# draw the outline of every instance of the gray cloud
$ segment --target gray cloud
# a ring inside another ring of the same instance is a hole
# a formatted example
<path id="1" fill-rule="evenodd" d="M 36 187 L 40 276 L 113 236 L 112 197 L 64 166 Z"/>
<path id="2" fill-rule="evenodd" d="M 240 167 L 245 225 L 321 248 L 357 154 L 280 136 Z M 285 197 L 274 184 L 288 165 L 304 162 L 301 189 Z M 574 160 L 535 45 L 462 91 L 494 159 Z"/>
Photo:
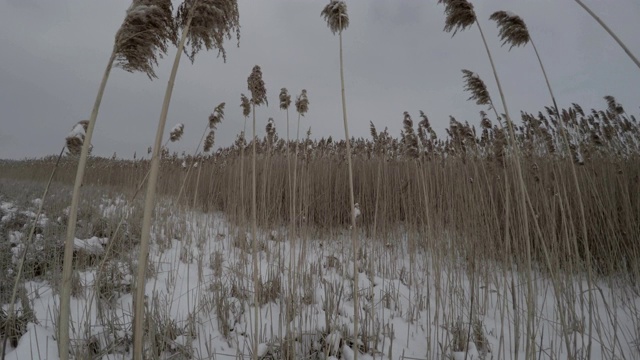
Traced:
<path id="1" fill-rule="evenodd" d="M 274 117 L 280 136 L 286 135 L 284 114 L 277 107 L 277 96 L 281 87 L 286 87 L 296 96 L 303 87 L 309 90 L 310 112 L 302 119 L 301 134 L 310 126 L 314 137 L 343 138 L 338 67 L 338 40 L 327 28 L 319 13 L 325 1 L 275 0 L 240 0 L 241 32 L 240 48 L 233 41 L 227 42 L 228 60 L 226 64 L 212 52 L 199 54 L 193 65 L 183 56 L 170 108 L 168 128 L 181 121 L 187 129 L 181 144 L 171 144 L 171 150 L 193 152 L 211 111 L 221 101 L 227 102 L 227 116 L 218 129 L 216 146 L 229 145 L 244 125 L 239 106 L 240 93 L 247 93 L 246 79 L 255 63 L 262 66 L 271 106 L 257 109 L 259 135 L 263 134 L 267 118 Z M 23 158 L 57 153 L 73 123 L 88 117 L 117 30 L 129 2 L 0 0 L 0 104 L 0 158 Z M 346 89 L 351 135 L 367 137 L 369 120 L 398 134 L 404 110 L 416 115 L 423 109 L 438 131 L 447 126 L 449 114 L 477 125 L 480 108 L 465 99 L 460 69 L 469 69 L 483 76 L 493 97 L 498 96 L 484 48 L 476 28 L 452 37 L 443 32 L 443 9 L 433 1 L 349 0 L 350 28 L 344 33 Z M 634 114 L 640 101 L 640 72 L 598 24 L 572 1 L 516 1 L 482 0 L 475 5 L 495 59 L 511 112 L 537 112 L 550 101 L 531 48 L 501 49 L 495 26 L 487 19 L 494 10 L 511 10 L 524 18 L 541 53 L 560 104 L 580 103 L 584 108 L 604 107 L 603 95 L 613 95 Z M 94 139 L 94 153 L 109 156 L 114 152 L 123 157 L 144 154 L 152 141 L 175 48 L 170 51 L 157 70 L 159 79 L 150 82 L 144 74 L 131 74 L 114 68 L 104 96 Z M 640 54 L 637 19 L 640 3 L 632 0 L 592 1 L 587 3 L 610 25 L 636 54 Z"/>

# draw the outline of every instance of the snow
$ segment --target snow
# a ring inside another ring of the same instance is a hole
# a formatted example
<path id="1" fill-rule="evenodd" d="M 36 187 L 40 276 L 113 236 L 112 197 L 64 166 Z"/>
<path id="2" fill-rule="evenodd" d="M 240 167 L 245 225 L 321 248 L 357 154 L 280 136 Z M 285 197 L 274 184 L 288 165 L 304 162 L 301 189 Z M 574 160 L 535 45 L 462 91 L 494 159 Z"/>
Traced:
<path id="1" fill-rule="evenodd" d="M 84 140 L 85 136 L 85 132 L 84 127 L 81 123 L 77 123 L 73 128 L 68 134 L 67 137 L 70 138 L 75 137 L 81 140 Z"/>
<path id="2" fill-rule="evenodd" d="M 106 244 L 108 239 L 104 238 L 92 237 L 92 238 L 84 240 L 76 238 L 74 241 L 74 250 L 82 250 L 88 254 L 95 255 L 100 255 L 104 253 L 104 249 L 103 245 Z"/>
<path id="3" fill-rule="evenodd" d="M 178 132 L 182 132 L 184 128 L 184 125 L 181 123 L 177 123 L 177 124 L 173 126 L 170 132 L 171 133 Z"/>
<path id="4" fill-rule="evenodd" d="M 55 335 L 52 329 L 41 326 L 31 323 L 27 324 L 27 331 L 18 342 L 17 348 L 8 351 L 5 359 L 10 360 L 39 359 L 43 359 L 52 360 L 59 359 L 56 341 L 54 339 Z"/>
<path id="5" fill-rule="evenodd" d="M 149 308 L 181 329 L 193 329 L 177 335 L 161 358 L 172 358 L 172 354 L 187 349 L 197 358 L 231 358 L 252 353 L 254 324 L 258 321 L 261 332 L 257 355 L 268 357 L 287 333 L 287 326 L 278 329 L 284 313 L 280 297 L 293 290 L 306 300 L 296 303 L 295 315 L 290 324 L 298 352 L 327 351 L 327 359 L 354 359 L 353 322 L 357 310 L 360 315 L 360 331 L 367 331 L 376 341 L 371 353 L 358 355 L 358 359 L 420 359 L 446 358 L 458 360 L 487 358 L 525 359 L 526 310 L 524 290 L 529 279 L 523 274 L 486 261 L 473 277 L 467 263 L 457 258 L 454 243 L 446 234 L 442 235 L 442 254 L 411 248 L 405 234 L 392 239 L 372 240 L 359 233 L 365 258 L 354 258 L 346 229 L 343 237 L 336 239 L 308 239 L 305 250 L 289 241 L 286 228 L 273 228 L 260 235 L 260 249 L 257 255 L 258 277 L 265 286 L 275 279 L 281 279 L 282 294 L 261 305 L 254 304 L 251 261 L 253 253 L 240 250 L 235 244 L 234 233 L 223 215 L 184 211 L 160 202 L 158 214 L 166 210 L 170 215 L 159 217 L 148 258 L 155 270 L 144 286 Z M 618 279 L 603 279 L 589 286 L 582 274 L 565 274 L 568 280 L 557 289 L 546 274 L 534 272 L 534 289 L 536 357 L 567 359 L 564 339 L 568 336 L 574 352 L 584 351 L 591 341 L 591 360 L 610 359 L 614 347 L 618 358 L 638 358 L 637 310 L 640 306 L 640 297 Z M 107 306 L 98 304 L 98 274 L 96 268 L 77 270 L 83 288 L 82 294 L 71 299 L 74 347 L 89 335 L 96 337 L 103 348 L 111 350 L 101 359 L 132 359 L 126 342 L 131 335 L 128 325 L 132 319 L 133 298 L 130 291 L 138 254 L 132 252 L 106 264 L 111 291 Z M 16 348 L 6 348 L 7 359 L 57 359 L 54 323 L 60 296 L 47 281 L 32 280 L 25 283 L 37 324 L 30 323 Z M 109 238 L 74 239 L 74 248 L 95 255 L 102 255 Z M 100 209 L 105 216 L 117 218 L 131 208 L 124 199 L 106 199 Z M 589 292 L 593 292 L 594 332 L 589 336 L 587 328 L 590 312 L 580 304 L 589 298 Z M 471 316 L 481 322 L 482 341 L 473 335 L 466 340 Z M 310 280 L 289 290 L 289 270 Z M 15 255 L 21 251 L 24 234 L 9 233 Z M 359 311 L 355 306 L 353 296 L 354 264 L 358 269 Z M 520 347 L 515 355 L 514 319 L 520 317 Z M 561 312 L 571 314 L 572 321 L 563 329 L 559 316 Z M 103 323 L 97 309 L 100 305 L 110 323 Z M 18 212 L 13 204 L 1 202 L 0 207 Z M 465 338 L 452 341 L 462 327 Z M 368 261 L 373 261 L 371 274 L 367 271 Z M 518 292 L 512 295 L 511 281 Z M 358 205 L 356 216 L 362 216 Z M 568 292 L 574 297 L 567 301 Z"/>

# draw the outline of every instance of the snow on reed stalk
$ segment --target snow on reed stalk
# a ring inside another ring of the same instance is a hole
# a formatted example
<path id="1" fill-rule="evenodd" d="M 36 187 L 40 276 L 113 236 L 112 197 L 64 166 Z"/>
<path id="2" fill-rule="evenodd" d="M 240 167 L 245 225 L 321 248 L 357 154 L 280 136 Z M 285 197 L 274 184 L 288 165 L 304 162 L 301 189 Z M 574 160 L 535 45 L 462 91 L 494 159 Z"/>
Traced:
<path id="1" fill-rule="evenodd" d="M 258 263 L 257 215 L 256 160 L 256 144 L 257 140 L 256 131 L 256 107 L 264 104 L 268 106 L 267 95 L 265 84 L 262 78 L 262 72 L 260 66 L 255 65 L 247 81 L 248 89 L 251 94 L 251 102 L 253 113 L 252 166 L 252 234 L 251 238 L 252 244 L 253 275 L 254 289 L 254 305 L 255 309 L 254 316 L 254 338 L 252 344 L 252 359 L 258 359 L 259 328 L 260 330 L 258 313 L 259 309 L 259 295 L 258 283 L 261 282 Z"/>
<path id="2" fill-rule="evenodd" d="M 358 244 L 356 224 L 355 204 L 353 184 L 353 176 L 351 152 L 351 140 L 349 135 L 346 104 L 344 80 L 343 45 L 343 31 L 349 27 L 349 19 L 346 2 L 341 0 L 330 0 L 328 4 L 322 10 L 321 15 L 327 23 L 327 25 L 333 34 L 338 34 L 339 38 L 339 51 L 341 92 L 345 140 L 347 156 L 349 177 L 349 191 L 351 227 L 351 238 L 353 249 L 353 267 L 354 275 L 353 286 L 354 308 L 359 309 L 358 273 L 357 258 Z M 354 336 L 358 336 L 359 311 L 354 311 Z M 354 359 L 357 360 L 358 356 L 357 347 L 354 353 Z"/>
<path id="3" fill-rule="evenodd" d="M 179 7 L 176 16 L 177 26 L 182 32 L 177 48 L 176 54 L 167 86 L 155 138 L 152 155 L 150 173 L 147 188 L 141 233 L 140 252 L 138 262 L 138 271 L 135 280 L 134 345 L 133 343 L 134 360 L 141 360 L 143 348 L 143 324 L 145 285 L 151 226 L 160 161 L 160 149 L 172 93 L 183 50 L 193 63 L 195 55 L 204 48 L 208 50 L 216 49 L 226 62 L 226 52 L 224 48 L 224 41 L 231 38 L 235 32 L 239 42 L 239 17 L 237 0 L 184 0 Z M 184 47 L 191 47 L 189 51 Z"/>
<path id="4" fill-rule="evenodd" d="M 170 0 L 134 0 L 127 11 L 124 21 L 116 35 L 112 52 L 105 69 L 87 126 L 76 174 L 67 228 L 60 295 L 60 308 L 58 336 L 58 348 L 60 359 L 65 360 L 69 358 L 70 303 L 72 272 L 73 244 L 75 237 L 75 231 L 80 193 L 80 188 L 83 182 L 86 165 L 96 120 L 107 81 L 114 63 L 129 72 L 144 72 L 151 79 L 155 77 L 154 67 L 162 54 L 166 54 L 169 43 L 176 43 L 176 30 L 172 14 L 172 5 Z"/>
<path id="5" fill-rule="evenodd" d="M 640 62 L 637 58 L 620 39 L 591 9 L 580 0 L 575 0 L 579 5 L 601 25 L 618 44 L 625 52 L 634 63 L 640 68 Z"/>

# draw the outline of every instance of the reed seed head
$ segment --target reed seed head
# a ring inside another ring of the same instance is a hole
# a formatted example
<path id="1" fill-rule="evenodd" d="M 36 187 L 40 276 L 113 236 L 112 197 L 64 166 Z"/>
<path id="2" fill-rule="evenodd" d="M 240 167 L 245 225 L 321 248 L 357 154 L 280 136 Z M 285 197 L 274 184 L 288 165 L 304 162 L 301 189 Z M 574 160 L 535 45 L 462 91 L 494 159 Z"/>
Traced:
<path id="1" fill-rule="evenodd" d="M 407 111 L 404 111 L 403 116 L 403 124 L 404 132 L 407 134 L 413 134 L 413 121 L 410 115 Z"/>
<path id="2" fill-rule="evenodd" d="M 378 134 L 376 129 L 375 126 L 371 120 L 370 123 L 370 133 L 374 142 L 377 142 L 378 138 Z"/>
<path id="3" fill-rule="evenodd" d="M 297 112 L 302 116 L 303 116 L 308 112 L 309 102 L 306 89 L 302 89 L 301 93 L 296 99 L 295 104 Z"/>
<path id="4" fill-rule="evenodd" d="M 249 116 L 251 112 L 251 105 L 250 101 L 246 96 L 245 94 L 241 94 L 241 106 L 243 110 L 243 115 L 245 118 Z"/>
<path id="5" fill-rule="evenodd" d="M 253 68 L 251 73 L 247 80 L 248 84 L 248 89 L 252 97 L 251 101 L 253 105 L 258 106 L 264 104 L 268 105 L 267 97 L 267 93 L 264 81 L 263 81 L 261 69 L 259 65 L 255 65 Z"/>
<path id="6" fill-rule="evenodd" d="M 283 110 L 287 110 L 289 107 L 291 103 L 291 97 L 288 92 L 287 88 L 282 88 L 280 93 L 279 96 L 280 104 L 280 108 Z"/>
<path id="7" fill-rule="evenodd" d="M 619 104 L 613 96 L 609 95 L 605 96 L 604 95 L 605 102 L 606 101 L 608 106 L 608 110 L 612 113 L 617 115 L 621 115 L 624 111 L 623 107 Z"/>
<path id="8" fill-rule="evenodd" d="M 70 132 L 65 139 L 68 152 L 73 155 L 79 155 L 83 146 L 85 137 L 89 122 L 88 120 L 82 120 L 75 124 Z"/>
<path id="9" fill-rule="evenodd" d="M 275 134 L 276 130 L 275 124 L 273 118 L 269 118 L 267 124 L 265 128 L 265 130 L 269 138 L 272 139 Z"/>
<path id="10" fill-rule="evenodd" d="M 493 106 L 489 93 L 485 84 L 481 78 L 475 73 L 468 70 L 463 69 L 463 77 L 465 81 L 465 86 L 464 90 L 469 92 L 473 95 L 467 100 L 475 100 L 477 105 L 487 105 L 491 107 Z"/>
<path id="11" fill-rule="evenodd" d="M 347 5 L 345 1 L 341 0 L 330 0 L 328 4 L 322 9 L 321 15 L 327 23 L 327 25 L 333 34 L 340 33 L 344 30 L 349 27 L 349 19 L 347 11 Z"/>
<path id="12" fill-rule="evenodd" d="M 214 144 L 215 140 L 215 130 L 210 130 L 208 134 L 205 139 L 204 146 L 204 152 L 207 153 L 211 150 Z"/>
<path id="13" fill-rule="evenodd" d="M 177 44 L 177 30 L 172 12 L 173 8 L 171 0 L 134 0 L 126 13 L 125 20 L 116 34 L 115 39 L 116 65 L 129 72 L 139 71 L 146 73 L 150 79 L 157 78 L 153 67 L 158 65 L 158 58 L 162 58 L 167 51 L 169 43 Z"/>
<path id="14" fill-rule="evenodd" d="M 502 45 L 510 44 L 509 50 L 516 46 L 518 47 L 526 45 L 530 40 L 530 36 L 526 25 L 522 18 L 515 14 L 505 11 L 497 11 L 490 16 L 490 20 L 496 21 L 499 29 L 499 36 L 503 42 Z"/>
<path id="15" fill-rule="evenodd" d="M 212 129 L 216 129 L 218 124 L 224 119 L 224 112 L 225 102 L 221 102 L 218 106 L 215 107 L 213 112 L 210 115 L 208 121 L 209 119 L 209 128 Z"/>
<path id="16" fill-rule="evenodd" d="M 197 53 L 204 48 L 207 50 L 218 49 L 218 56 L 222 55 L 224 62 L 226 62 L 226 52 L 224 46 L 225 39 L 232 39 L 232 33 L 235 33 L 239 46 L 240 33 L 239 14 L 238 9 L 237 0 L 184 0 L 178 8 L 176 18 L 178 26 L 184 31 L 189 21 L 189 17 L 193 16 L 188 30 L 187 39 L 184 51 L 192 62 L 193 62 Z M 189 52 L 186 48 L 190 48 Z"/>
<path id="17" fill-rule="evenodd" d="M 444 4 L 446 17 L 444 31 L 449 32 L 453 31 L 453 37 L 460 30 L 464 30 L 473 25 L 476 21 L 476 16 L 473 5 L 468 0 L 438 0 L 438 4 Z"/>
<path id="18" fill-rule="evenodd" d="M 184 132 L 184 124 L 180 123 L 179 123 L 174 126 L 170 132 L 170 140 L 171 142 L 175 142 L 180 140 Z"/>

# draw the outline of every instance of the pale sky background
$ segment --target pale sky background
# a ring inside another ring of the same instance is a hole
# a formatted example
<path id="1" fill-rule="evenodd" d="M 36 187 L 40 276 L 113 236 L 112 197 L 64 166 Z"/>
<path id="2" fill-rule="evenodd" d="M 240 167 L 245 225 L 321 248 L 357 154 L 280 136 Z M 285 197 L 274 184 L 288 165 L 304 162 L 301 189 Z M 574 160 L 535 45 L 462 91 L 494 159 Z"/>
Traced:
<path id="1" fill-rule="evenodd" d="M 216 147 L 230 144 L 242 128 L 243 119 L 239 105 L 240 93 L 247 93 L 246 79 L 255 63 L 262 67 L 270 106 L 257 109 L 259 136 L 263 135 L 267 118 L 274 117 L 280 137 L 286 137 L 285 114 L 279 110 L 277 95 L 283 86 L 296 96 L 305 87 L 309 93 L 310 111 L 302 121 L 301 134 L 311 125 L 313 137 L 343 138 L 338 59 L 338 37 L 331 34 L 320 14 L 326 0 L 239 0 L 241 29 L 240 49 L 233 40 L 227 44 L 227 64 L 213 52 L 200 52 L 193 65 L 183 56 L 173 95 L 165 135 L 176 122 L 185 123 L 185 136 L 179 144 L 171 144 L 170 151 L 193 152 L 207 123 L 208 115 L 219 102 L 227 102 L 226 117 L 217 132 Z M 66 135 L 77 121 L 88 118 L 112 47 L 114 36 L 131 1 L 127 0 L 0 0 L 0 158 L 39 157 L 60 152 Z M 463 91 L 461 68 L 475 71 L 485 80 L 495 101 L 498 95 L 479 33 L 475 27 L 453 37 L 442 31 L 444 24 L 443 7 L 434 0 L 348 0 L 351 25 L 344 35 L 346 90 L 351 136 L 367 137 L 369 120 L 382 130 L 386 125 L 395 136 L 399 135 L 403 111 L 408 111 L 417 119 L 419 110 L 424 110 L 441 137 L 450 115 L 478 126 L 480 107 L 466 100 L 470 96 Z M 532 48 L 501 48 L 495 24 L 487 19 L 495 10 L 510 10 L 524 18 L 544 60 L 560 107 L 576 101 L 586 109 L 606 107 L 603 95 L 614 95 L 629 113 L 637 115 L 640 102 L 640 71 L 601 27 L 572 0 L 474 0 L 476 10 L 488 38 L 506 94 L 510 111 L 515 115 L 521 110 L 535 113 L 551 103 Z M 94 136 L 94 154 L 132 158 L 134 151 L 143 156 L 154 137 L 171 63 L 176 51 L 173 47 L 157 68 L 158 79 L 151 81 L 143 74 L 131 74 L 115 67 L 106 88 Z M 584 0 L 626 42 L 632 52 L 640 56 L 640 2 L 636 0 Z M 292 125 L 297 117 L 291 113 Z"/>

